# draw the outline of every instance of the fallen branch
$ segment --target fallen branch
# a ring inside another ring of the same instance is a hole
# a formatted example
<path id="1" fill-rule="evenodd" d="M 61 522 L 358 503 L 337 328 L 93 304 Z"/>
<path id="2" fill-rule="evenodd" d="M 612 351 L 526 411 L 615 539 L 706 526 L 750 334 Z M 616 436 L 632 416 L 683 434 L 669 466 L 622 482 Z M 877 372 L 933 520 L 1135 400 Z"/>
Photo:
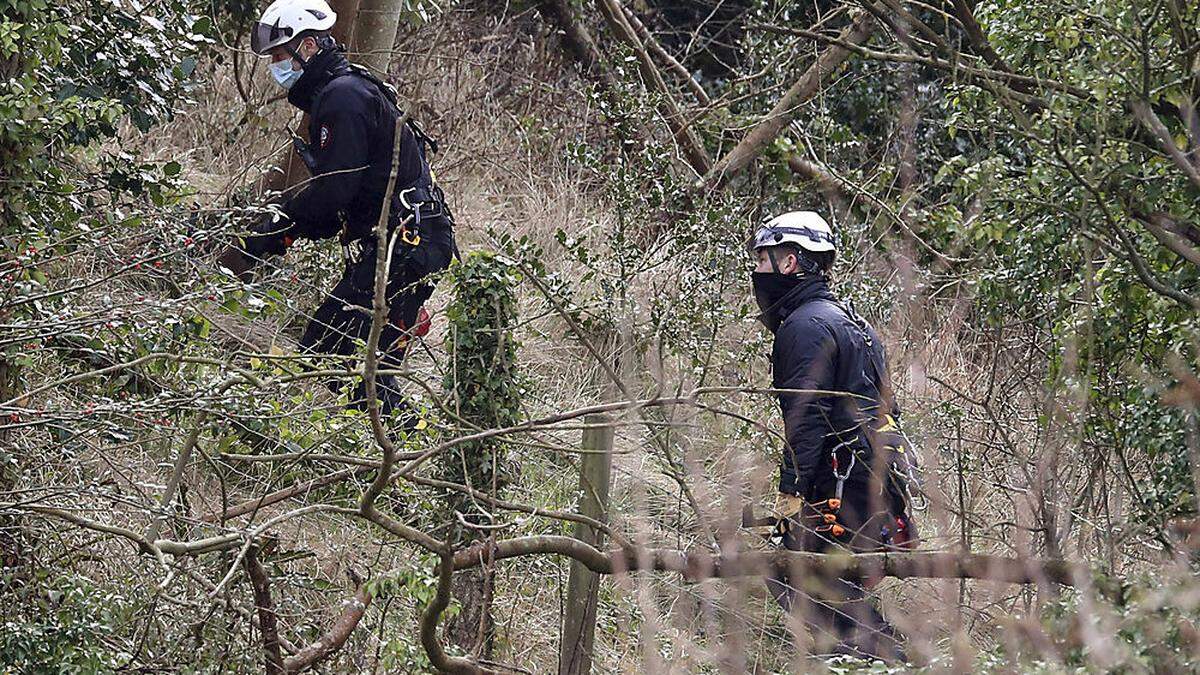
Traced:
<path id="1" fill-rule="evenodd" d="M 598 574 L 619 574 L 631 571 L 665 571 L 678 573 L 690 581 L 748 576 L 766 576 L 782 571 L 834 578 L 846 574 L 865 577 L 972 579 L 1021 584 L 1053 583 L 1082 588 L 1093 587 L 1108 597 L 1120 597 L 1120 583 L 1098 577 L 1087 565 L 1059 560 L 1021 559 L 961 553 L 917 552 L 846 554 L 824 554 L 781 550 L 770 552 L 743 550 L 733 554 L 716 554 L 665 549 L 626 548 L 602 552 L 572 537 L 544 535 L 515 538 L 490 544 L 481 542 L 454 554 L 455 570 L 477 566 L 486 555 L 495 560 L 532 555 L 559 554 L 577 560 Z"/>

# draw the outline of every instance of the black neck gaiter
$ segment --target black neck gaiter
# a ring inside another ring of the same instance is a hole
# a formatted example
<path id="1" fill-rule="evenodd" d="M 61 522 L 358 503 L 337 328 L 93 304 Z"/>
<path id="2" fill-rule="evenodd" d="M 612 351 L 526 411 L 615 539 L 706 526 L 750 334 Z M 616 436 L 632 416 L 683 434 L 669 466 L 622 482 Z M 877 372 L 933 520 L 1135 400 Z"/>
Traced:
<path id="1" fill-rule="evenodd" d="M 759 319 L 768 330 L 775 333 L 782 322 L 791 311 L 808 300 L 818 297 L 832 297 L 828 285 L 828 280 L 824 275 L 816 274 L 789 275 L 773 272 L 752 272 L 752 284 L 755 296 L 760 312 Z"/>

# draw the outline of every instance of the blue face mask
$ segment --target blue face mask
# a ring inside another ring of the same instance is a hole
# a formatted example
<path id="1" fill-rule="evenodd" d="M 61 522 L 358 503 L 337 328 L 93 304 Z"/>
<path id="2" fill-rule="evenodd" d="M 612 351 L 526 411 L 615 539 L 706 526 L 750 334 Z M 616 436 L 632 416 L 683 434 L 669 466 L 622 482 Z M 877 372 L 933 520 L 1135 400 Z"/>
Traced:
<path id="1" fill-rule="evenodd" d="M 272 62 L 269 66 L 270 72 L 277 83 L 284 89 L 290 89 L 303 74 L 303 70 L 293 70 L 293 59 L 286 59 L 276 62 Z"/>

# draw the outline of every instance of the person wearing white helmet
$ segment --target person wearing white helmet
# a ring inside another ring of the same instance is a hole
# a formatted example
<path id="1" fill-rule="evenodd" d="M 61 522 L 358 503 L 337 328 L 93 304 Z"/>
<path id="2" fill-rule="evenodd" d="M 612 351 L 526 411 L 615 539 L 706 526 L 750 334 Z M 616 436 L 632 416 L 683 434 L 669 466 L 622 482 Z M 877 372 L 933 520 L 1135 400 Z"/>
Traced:
<path id="1" fill-rule="evenodd" d="M 437 144 L 398 108 L 395 91 L 367 70 L 350 62 L 330 35 L 338 17 L 324 0 L 276 0 L 266 9 L 251 32 L 251 50 L 270 59 L 269 70 L 274 81 L 286 90 L 289 103 L 309 114 L 308 142 L 294 138 L 296 148 L 313 177 L 221 256 L 220 262 L 240 277 L 248 279 L 251 269 L 266 256 L 283 255 L 295 240 L 341 238 L 346 266 L 341 278 L 314 314 L 300 338 L 301 349 L 312 354 L 352 355 L 370 330 L 370 315 L 361 309 L 373 306 L 376 239 L 373 232 L 386 199 L 390 200 L 388 228 L 397 236 L 386 285 L 389 319 L 381 338 L 384 368 L 398 367 L 411 337 L 427 330 L 429 318 L 422 305 L 433 292 L 433 275 L 445 269 L 456 252 L 452 217 L 441 189 L 435 184 L 426 153 L 437 151 Z M 388 413 L 401 402 L 393 376 L 379 376 L 383 407 Z M 386 194 L 391 177 L 395 143 L 399 143 L 394 191 Z M 365 388 L 360 382 L 356 395 L 359 405 Z M 397 122 L 406 119 L 397 140 Z"/>
<path id="2" fill-rule="evenodd" d="M 288 89 L 301 77 L 307 60 L 324 48 L 332 47 L 330 33 L 337 20 L 337 15 L 324 0 L 276 0 L 265 11 L 251 32 L 251 50 L 260 56 L 271 56 L 270 71 L 278 84 Z"/>
<path id="3" fill-rule="evenodd" d="M 898 417 L 882 344 L 874 329 L 846 304 L 838 301 L 829 287 L 837 247 L 833 229 L 818 213 L 797 210 L 768 220 L 755 234 L 749 245 L 757 260 L 752 281 L 762 323 L 774 334 L 772 357 L 773 377 L 785 426 L 785 440 L 775 511 L 777 541 L 787 549 L 823 552 L 840 549 L 860 552 L 912 548 L 916 541 L 915 526 L 908 511 L 907 466 L 900 459 L 912 452 L 896 426 Z M 796 612 L 807 622 L 817 649 L 890 660 L 904 659 L 898 635 L 867 599 L 864 586 L 871 581 L 853 577 L 832 579 L 807 597 L 791 583 L 790 574 L 782 573 L 767 581 L 771 592 L 785 611 Z"/>

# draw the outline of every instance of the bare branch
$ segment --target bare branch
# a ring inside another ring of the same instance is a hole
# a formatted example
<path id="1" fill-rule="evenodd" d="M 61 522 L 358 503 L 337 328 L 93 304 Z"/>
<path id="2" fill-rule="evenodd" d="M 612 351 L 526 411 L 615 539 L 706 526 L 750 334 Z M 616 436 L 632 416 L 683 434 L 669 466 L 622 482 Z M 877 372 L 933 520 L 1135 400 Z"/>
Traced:
<path id="1" fill-rule="evenodd" d="M 1196 187 L 1200 189 L 1200 171 L 1193 165 L 1176 145 L 1170 131 L 1150 106 L 1144 100 L 1136 100 L 1130 104 L 1135 116 L 1143 126 L 1155 136 L 1164 152 Z"/>
<path id="2" fill-rule="evenodd" d="M 1195 265 L 1200 265 L 1200 251 L 1178 232 L 1188 230 L 1187 226 L 1182 225 L 1165 213 L 1159 212 L 1148 213 L 1135 208 L 1130 210 L 1130 214 L 1145 226 L 1148 231 L 1162 244 L 1175 253 Z"/>
<path id="3" fill-rule="evenodd" d="M 455 555 L 447 548 L 440 552 L 440 561 L 437 567 L 438 575 L 438 584 L 435 596 L 423 612 L 420 624 L 420 640 L 432 665 L 440 671 L 454 674 L 473 675 L 494 672 L 483 668 L 473 662 L 466 659 L 447 656 L 438 639 L 437 631 L 442 613 L 450 603 L 452 577 L 455 570 Z"/>
<path id="4" fill-rule="evenodd" d="M 277 618 L 270 591 L 270 580 L 257 557 L 257 547 L 251 545 L 243 561 L 253 589 L 255 604 L 259 618 L 259 623 L 265 657 L 265 671 L 267 675 L 282 675 L 284 669 L 278 633 Z"/>
<path id="5" fill-rule="evenodd" d="M 719 189 L 740 172 L 779 134 L 794 117 L 799 108 L 820 90 L 829 75 L 833 72 L 847 59 L 851 52 L 846 46 L 834 45 L 826 48 L 800 78 L 781 98 L 768 114 L 754 126 L 738 144 L 693 185 L 694 191 Z M 850 26 L 843 30 L 839 40 L 851 45 L 861 45 L 872 35 L 875 25 L 870 13 L 859 13 Z"/>
<path id="6" fill-rule="evenodd" d="M 388 319 L 387 286 L 393 247 L 401 230 L 411 222 L 412 216 L 408 216 L 397 227 L 389 242 L 389 224 L 391 200 L 385 198 L 379 218 L 374 228 L 376 262 L 374 271 L 372 321 L 368 336 L 363 368 L 363 380 L 365 388 L 367 408 L 373 434 L 384 452 L 379 473 L 361 499 L 360 510 L 368 517 L 377 512 L 373 503 L 387 486 L 397 451 L 382 423 L 376 378 L 379 361 L 379 343 L 384 326 Z M 385 195 L 393 194 L 397 180 L 404 127 L 408 117 L 406 113 L 397 118 L 395 125 L 391 167 Z"/>
<path id="7" fill-rule="evenodd" d="M 642 76 L 659 96 L 659 109 L 689 164 L 698 175 L 704 175 L 712 165 L 712 160 L 708 155 L 700 138 L 690 126 L 652 60 L 644 44 L 626 18 L 624 9 L 618 0 L 597 0 L 597 6 L 617 36 L 629 46 L 635 53 Z"/>
<path id="8" fill-rule="evenodd" d="M 455 570 L 478 566 L 485 555 L 494 560 L 541 554 L 556 554 L 571 557 L 598 574 L 619 574 L 631 571 L 674 571 L 690 581 L 747 576 L 768 576 L 777 571 L 799 569 L 805 574 L 832 578 L 848 575 L 869 578 L 884 576 L 903 578 L 964 578 L 1023 584 L 1048 582 L 1077 587 L 1095 587 L 1106 593 L 1117 591 L 1112 582 L 1101 580 L 1086 566 L 1061 560 L 1022 559 L 970 554 L 931 552 L 898 552 L 851 554 L 828 554 L 778 550 L 767 553 L 745 549 L 732 553 L 687 552 L 678 550 L 628 548 L 602 552 L 572 537 L 544 535 L 505 540 L 493 543 L 481 542 L 454 554 Z"/>
<path id="9" fill-rule="evenodd" d="M 669 53 L 654 36 L 651 32 L 632 10 L 622 7 L 626 19 L 650 51 L 672 71 L 688 88 L 700 104 L 706 106 L 711 105 L 711 100 L 707 93 L 682 63 Z"/>
<path id="10" fill-rule="evenodd" d="M 303 648 L 299 652 L 283 661 L 283 666 L 288 673 L 296 673 L 313 666 L 337 651 L 343 646 L 360 622 L 373 599 L 363 583 L 359 583 L 354 595 L 343 602 L 345 606 L 340 616 L 318 640 Z"/>
<path id="11" fill-rule="evenodd" d="M 248 500 L 229 508 L 222 513 L 211 513 L 200 518 L 204 522 L 218 522 L 246 514 L 254 512 L 263 507 L 298 496 L 306 495 L 313 490 L 322 487 L 341 482 L 351 477 L 372 471 L 374 467 L 367 466 L 341 470 L 267 494 L 257 498 Z"/>
<path id="12" fill-rule="evenodd" d="M 963 27 L 973 50 L 995 69 L 1007 73 L 1013 72 L 991 45 L 978 22 L 975 18 L 971 6 L 964 0 L 953 0 L 954 14 Z M 1030 87 L 1024 82 L 1017 82 L 1014 87 L 1025 93 L 1031 93 Z"/>

